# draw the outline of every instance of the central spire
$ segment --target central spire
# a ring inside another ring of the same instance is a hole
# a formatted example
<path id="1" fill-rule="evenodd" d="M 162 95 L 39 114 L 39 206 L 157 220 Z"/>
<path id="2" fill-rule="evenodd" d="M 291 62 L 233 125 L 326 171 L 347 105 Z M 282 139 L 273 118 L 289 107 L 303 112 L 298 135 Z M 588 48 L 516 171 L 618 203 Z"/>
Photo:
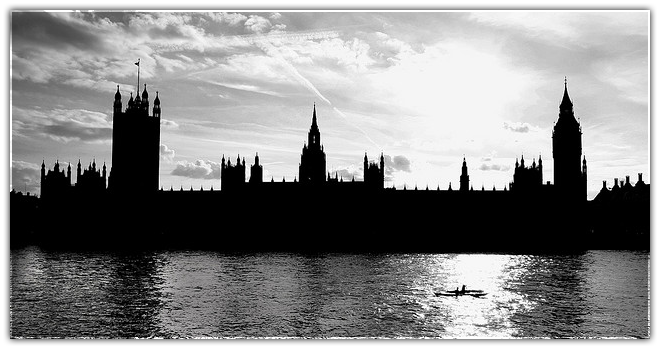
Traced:
<path id="1" fill-rule="evenodd" d="M 314 102 L 313 111 L 312 126 L 311 124 L 312 129 L 318 129 L 317 120 L 315 105 L 315 103 Z"/>

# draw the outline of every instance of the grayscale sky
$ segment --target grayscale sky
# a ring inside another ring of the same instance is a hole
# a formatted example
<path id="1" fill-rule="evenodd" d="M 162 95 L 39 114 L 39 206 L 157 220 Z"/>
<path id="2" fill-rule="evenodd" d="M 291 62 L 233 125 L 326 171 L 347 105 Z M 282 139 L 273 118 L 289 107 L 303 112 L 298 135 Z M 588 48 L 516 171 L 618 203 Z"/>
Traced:
<path id="1" fill-rule="evenodd" d="M 387 186 L 458 188 L 461 165 L 465 155 L 473 188 L 502 189 L 512 180 L 515 161 L 524 156 L 526 165 L 543 158 L 544 180 L 553 181 L 551 135 L 567 76 L 569 93 L 583 129 L 583 151 L 588 162 L 588 197 L 593 198 L 606 179 L 611 187 L 613 179 L 630 175 L 635 182 L 639 171 L 649 178 L 649 11 L 524 12 L 520 11 L 472 12 L 122 12 L 11 12 L 11 186 L 39 193 L 39 168 L 43 159 L 50 169 L 56 161 L 87 164 L 94 160 L 111 168 L 112 103 L 119 84 L 124 106 L 137 84 L 136 60 L 141 59 L 140 84 L 146 83 L 152 102 L 157 90 L 162 104 L 160 183 L 165 188 L 220 188 L 219 165 L 223 154 L 233 160 L 240 154 L 251 165 L 257 152 L 264 167 L 264 180 L 292 180 L 297 176 L 301 150 L 311 123 L 312 107 L 316 102 L 318 122 L 327 157 L 327 169 L 346 179 L 362 179 L 362 160 L 366 151 L 372 161 L 383 152 L 387 160 Z"/>

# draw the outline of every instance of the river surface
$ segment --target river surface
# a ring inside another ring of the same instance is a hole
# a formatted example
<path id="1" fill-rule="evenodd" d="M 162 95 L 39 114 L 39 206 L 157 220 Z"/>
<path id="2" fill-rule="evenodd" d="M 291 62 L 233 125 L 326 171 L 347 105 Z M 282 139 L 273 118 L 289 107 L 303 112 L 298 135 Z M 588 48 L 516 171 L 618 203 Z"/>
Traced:
<path id="1" fill-rule="evenodd" d="M 268 253 L 260 254 L 227 254 L 205 251 L 157 251 L 138 253 L 45 251 L 35 246 L 11 251 L 10 296 L 10 332 L 12 338 L 208 338 L 258 338 L 267 337 L 324 338 L 347 337 L 372 338 L 649 338 L 649 252 L 591 251 L 575 255 L 439 254 L 339 254 L 308 255 Z M 488 293 L 482 297 L 436 297 L 435 292 L 463 286 Z"/>

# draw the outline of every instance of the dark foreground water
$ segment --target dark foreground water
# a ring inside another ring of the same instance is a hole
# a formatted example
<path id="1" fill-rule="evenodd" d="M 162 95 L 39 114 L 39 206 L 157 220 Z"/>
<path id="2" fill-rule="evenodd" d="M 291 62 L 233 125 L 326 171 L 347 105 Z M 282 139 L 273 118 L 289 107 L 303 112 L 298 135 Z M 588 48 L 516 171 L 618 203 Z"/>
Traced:
<path id="1" fill-rule="evenodd" d="M 590 251 L 580 255 L 562 256 L 459 254 L 323 255 L 267 254 L 233 255 L 194 251 L 165 251 L 142 253 L 53 252 L 30 247 L 11 251 L 10 314 L 11 337 L 82 337 L 105 338 L 132 337 L 386 337 L 480 338 L 539 337 L 649 337 L 649 253 L 624 251 Z M 436 297 L 433 292 L 463 285 L 489 293 L 484 297 Z"/>

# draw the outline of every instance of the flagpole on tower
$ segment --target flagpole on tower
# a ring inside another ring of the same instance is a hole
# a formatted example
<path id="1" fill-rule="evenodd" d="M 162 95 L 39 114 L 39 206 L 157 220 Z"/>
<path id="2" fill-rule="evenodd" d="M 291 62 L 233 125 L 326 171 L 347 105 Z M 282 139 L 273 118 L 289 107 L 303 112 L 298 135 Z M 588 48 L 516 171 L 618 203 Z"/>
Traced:
<path id="1" fill-rule="evenodd" d="M 139 90 L 140 82 L 139 84 L 140 68 L 140 58 L 138 58 L 138 61 L 134 64 L 138 67 L 137 84 L 137 92 L 135 93 L 139 94 Z"/>

